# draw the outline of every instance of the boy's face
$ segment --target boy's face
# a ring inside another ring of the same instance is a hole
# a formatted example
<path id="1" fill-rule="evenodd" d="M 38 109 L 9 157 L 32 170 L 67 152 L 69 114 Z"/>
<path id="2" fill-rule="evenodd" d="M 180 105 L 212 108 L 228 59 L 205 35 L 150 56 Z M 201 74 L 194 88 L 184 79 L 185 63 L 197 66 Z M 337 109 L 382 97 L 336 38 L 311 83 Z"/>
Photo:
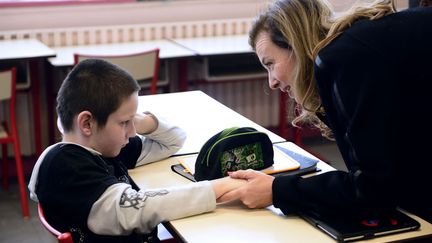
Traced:
<path id="1" fill-rule="evenodd" d="M 92 138 L 92 148 L 101 153 L 106 157 L 114 157 L 118 155 L 123 147 L 128 143 L 128 139 L 136 135 L 136 131 L 135 126 L 133 120 L 137 110 L 138 104 L 138 93 L 134 92 L 132 95 L 125 99 L 118 109 L 116 111 L 109 115 L 106 125 L 102 128 L 95 128 L 94 132 L 94 136 Z"/>

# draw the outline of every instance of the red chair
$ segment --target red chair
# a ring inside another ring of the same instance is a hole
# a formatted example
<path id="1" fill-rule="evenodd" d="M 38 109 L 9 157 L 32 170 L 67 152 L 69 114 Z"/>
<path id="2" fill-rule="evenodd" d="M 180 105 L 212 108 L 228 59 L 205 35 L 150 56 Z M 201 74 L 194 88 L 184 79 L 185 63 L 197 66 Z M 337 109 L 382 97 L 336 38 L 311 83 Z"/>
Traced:
<path id="1" fill-rule="evenodd" d="M 117 65 L 123 68 L 129 72 L 138 82 L 142 89 L 150 89 L 151 94 L 157 94 L 157 84 L 159 76 L 160 61 L 159 54 L 159 49 L 158 48 L 147 51 L 137 53 L 118 55 L 97 55 L 87 54 L 79 53 L 81 54 L 74 53 L 74 61 L 75 65 L 79 62 L 86 59 L 94 58 L 98 59 L 102 59 Z"/>
<path id="2" fill-rule="evenodd" d="M 73 239 L 71 234 L 70 232 L 66 232 L 62 233 L 57 230 L 50 225 L 47 221 L 44 215 L 44 213 L 41 205 L 39 203 L 38 206 L 38 215 L 41 222 L 45 229 L 47 229 L 51 234 L 57 238 L 59 243 L 73 243 Z M 177 242 L 168 232 L 163 226 L 159 226 L 159 231 L 158 238 L 159 236 L 161 242 L 164 243 L 173 243 Z"/>
<path id="3" fill-rule="evenodd" d="M 8 152 L 7 145 L 12 142 L 13 145 L 16 165 L 16 169 L 19 187 L 21 201 L 22 211 L 24 218 L 29 218 L 29 211 L 27 193 L 22 160 L 17 128 L 16 113 L 16 68 L 12 68 L 4 71 L 0 71 L 0 109 L 3 113 L 5 120 L 0 123 L 0 144 L 2 144 L 2 151 L 3 161 L 2 166 L 3 188 L 7 191 L 9 186 L 8 161 Z M 2 110 L 7 107 L 7 102 L 9 107 L 9 122 L 6 122 L 7 113 Z"/>
<path id="4" fill-rule="evenodd" d="M 69 232 L 62 233 L 57 230 L 50 225 L 45 218 L 43 210 L 41 205 L 39 203 L 38 206 L 38 215 L 41 222 L 45 229 L 47 229 L 51 234 L 57 238 L 59 243 L 73 243 L 73 239 L 71 233 Z"/>

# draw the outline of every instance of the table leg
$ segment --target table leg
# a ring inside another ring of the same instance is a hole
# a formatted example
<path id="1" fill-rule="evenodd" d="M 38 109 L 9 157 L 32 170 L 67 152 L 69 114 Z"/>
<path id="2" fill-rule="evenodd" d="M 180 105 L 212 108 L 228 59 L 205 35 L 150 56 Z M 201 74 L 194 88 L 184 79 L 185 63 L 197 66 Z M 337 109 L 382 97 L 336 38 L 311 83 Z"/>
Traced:
<path id="1" fill-rule="evenodd" d="M 187 63 L 187 59 L 185 58 L 183 58 L 178 60 L 178 69 L 179 87 L 179 91 L 187 91 L 188 89 L 188 72 L 187 67 L 188 69 Z"/>
<path id="2" fill-rule="evenodd" d="M 48 143 L 50 144 L 54 144 L 55 142 L 55 133 L 54 112 L 54 103 L 52 95 L 53 95 L 53 89 L 54 81 L 53 83 L 54 78 L 54 74 L 52 65 L 48 64 L 44 67 L 46 67 L 46 75 L 47 73 L 46 81 L 47 85 L 46 87 L 47 95 L 46 93 L 47 101 L 47 114 L 48 134 Z"/>
<path id="3" fill-rule="evenodd" d="M 38 60 L 30 60 L 29 62 L 30 66 L 31 86 L 31 88 L 30 86 L 33 103 L 33 109 L 34 125 L 35 145 L 35 149 L 36 157 L 40 155 L 42 151 L 41 130 L 41 117 L 40 113 L 41 109 L 40 102 L 40 87 L 38 67 Z"/>

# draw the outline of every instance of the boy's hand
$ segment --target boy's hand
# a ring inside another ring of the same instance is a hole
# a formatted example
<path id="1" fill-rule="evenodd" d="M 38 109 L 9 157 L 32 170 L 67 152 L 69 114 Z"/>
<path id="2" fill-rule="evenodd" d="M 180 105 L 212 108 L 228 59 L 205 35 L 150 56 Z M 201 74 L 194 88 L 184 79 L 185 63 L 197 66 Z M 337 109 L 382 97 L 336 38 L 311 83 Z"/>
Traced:
<path id="1" fill-rule="evenodd" d="M 136 130 L 137 133 L 143 135 L 148 134 L 153 132 L 157 129 L 158 125 L 158 121 L 157 119 L 152 113 L 148 112 L 144 112 L 142 113 L 137 113 L 134 118 L 134 122 Z"/>
<path id="2" fill-rule="evenodd" d="M 214 180 L 211 181 L 213 186 L 213 189 L 215 193 L 216 197 L 218 203 L 232 201 L 238 199 L 235 196 L 231 197 L 227 200 L 221 200 L 222 196 L 227 193 L 231 191 L 246 185 L 247 181 L 245 180 L 239 179 L 235 179 L 228 177 L 218 179 Z"/>

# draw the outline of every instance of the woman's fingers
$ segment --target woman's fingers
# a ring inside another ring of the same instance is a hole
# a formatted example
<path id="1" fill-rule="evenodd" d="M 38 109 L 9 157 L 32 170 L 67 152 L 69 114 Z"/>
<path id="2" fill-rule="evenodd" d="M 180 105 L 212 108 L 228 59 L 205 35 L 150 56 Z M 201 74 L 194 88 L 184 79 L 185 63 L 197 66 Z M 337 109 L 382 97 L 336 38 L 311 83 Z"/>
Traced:
<path id="1" fill-rule="evenodd" d="M 232 172 L 228 172 L 228 174 L 231 178 L 240 179 L 244 179 L 249 180 L 254 178 L 258 176 L 260 172 L 249 169 L 250 170 L 240 170 Z"/>

